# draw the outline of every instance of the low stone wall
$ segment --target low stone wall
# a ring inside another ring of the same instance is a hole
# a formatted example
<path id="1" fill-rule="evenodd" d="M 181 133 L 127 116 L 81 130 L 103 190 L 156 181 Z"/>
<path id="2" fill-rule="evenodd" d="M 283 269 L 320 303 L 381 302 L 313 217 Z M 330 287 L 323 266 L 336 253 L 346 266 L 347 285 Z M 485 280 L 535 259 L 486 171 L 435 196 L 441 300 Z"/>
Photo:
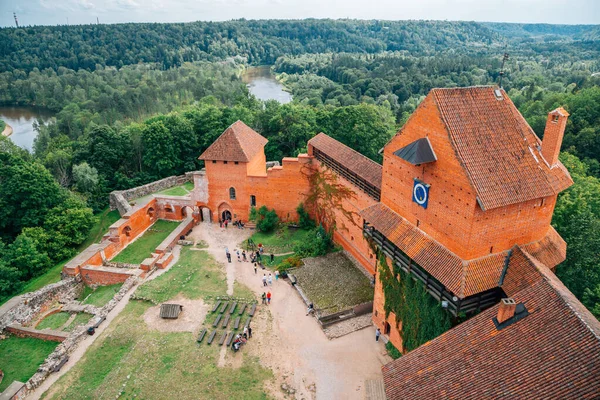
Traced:
<path id="1" fill-rule="evenodd" d="M 89 285 L 111 285 L 125 282 L 128 279 L 132 276 L 137 276 L 143 271 L 139 269 L 113 268 L 109 267 L 85 266 L 81 268 L 81 276 L 84 282 Z"/>
<path id="2" fill-rule="evenodd" d="M 191 182 L 193 179 L 193 172 L 188 172 L 184 175 L 176 176 L 172 176 L 156 181 L 140 186 L 122 191 L 114 191 L 110 193 L 110 210 L 119 209 L 122 216 L 125 212 L 120 209 L 130 207 L 128 202 L 134 199 L 146 196 L 150 194 L 176 186 L 181 185 L 186 182 Z M 126 203 L 127 207 L 124 206 Z"/>
<path id="3" fill-rule="evenodd" d="M 194 223 L 194 219 L 191 217 L 187 217 L 182 223 L 178 225 L 168 237 L 156 248 L 155 253 L 163 254 L 172 250 L 179 240 L 180 236 L 185 235 L 189 230 L 193 228 Z"/>
<path id="4" fill-rule="evenodd" d="M 0 318 L 0 332 L 8 326 L 16 323 L 21 324 L 27 324 L 39 313 L 44 311 L 49 305 L 55 301 L 63 299 L 75 298 L 80 288 L 80 280 L 73 278 L 68 278 L 56 283 L 48 285 L 37 291 L 22 295 L 21 301 L 2 316 Z"/>
<path id="5" fill-rule="evenodd" d="M 46 340 L 59 342 L 63 342 L 70 334 L 60 331 L 47 329 L 39 330 L 32 328 L 25 327 L 19 324 L 12 324 L 6 328 L 6 332 L 7 331 L 17 336 L 22 337 L 31 337 Z"/>

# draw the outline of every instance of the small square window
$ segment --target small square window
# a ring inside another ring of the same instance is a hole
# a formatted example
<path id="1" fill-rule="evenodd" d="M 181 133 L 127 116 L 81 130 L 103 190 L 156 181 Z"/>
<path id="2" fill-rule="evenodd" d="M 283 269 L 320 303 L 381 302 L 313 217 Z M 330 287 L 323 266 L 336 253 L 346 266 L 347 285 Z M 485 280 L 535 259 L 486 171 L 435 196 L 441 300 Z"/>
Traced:
<path id="1" fill-rule="evenodd" d="M 226 161 L 224 161 L 224 164 L 228 164 L 228 162 Z"/>
<path id="2" fill-rule="evenodd" d="M 218 162 L 216 160 L 212 160 L 212 163 L 215 164 Z"/>
<path id="3" fill-rule="evenodd" d="M 256 205 L 256 197 L 255 195 L 251 195 L 250 198 L 250 205 L 253 207 L 257 206 Z"/>
<path id="4" fill-rule="evenodd" d="M 240 163 L 237 161 L 235 161 L 234 164 L 237 165 Z"/>

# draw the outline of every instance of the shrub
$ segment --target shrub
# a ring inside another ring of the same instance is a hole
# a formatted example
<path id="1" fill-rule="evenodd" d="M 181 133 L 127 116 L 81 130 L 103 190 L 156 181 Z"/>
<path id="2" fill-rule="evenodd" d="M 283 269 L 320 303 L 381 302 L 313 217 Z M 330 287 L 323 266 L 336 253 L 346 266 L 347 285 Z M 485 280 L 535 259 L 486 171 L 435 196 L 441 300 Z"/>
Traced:
<path id="1" fill-rule="evenodd" d="M 393 358 L 393 359 L 397 359 L 401 357 L 402 355 L 400 351 L 390 342 L 388 341 L 385 346 L 389 356 Z"/>
<path id="2" fill-rule="evenodd" d="M 302 258 L 307 257 L 315 257 L 324 255 L 328 253 L 332 247 L 331 235 L 326 232 L 322 225 L 317 228 L 313 229 L 310 235 L 308 235 L 309 239 L 296 245 L 294 248 L 295 253 Z"/>
<path id="3" fill-rule="evenodd" d="M 257 229 L 262 232 L 271 232 L 276 228 L 279 223 L 279 219 L 274 209 L 269 210 L 264 204 L 260 209 L 256 210 L 255 206 L 251 208 L 249 219 L 252 221 L 256 222 Z"/>
<path id="4" fill-rule="evenodd" d="M 299 225 L 301 229 L 309 230 L 315 227 L 315 223 L 310 217 L 310 216 L 304 207 L 304 203 L 300 203 L 297 208 L 296 210 L 299 216 Z"/>
<path id="5" fill-rule="evenodd" d="M 285 259 L 285 260 L 278 265 L 276 269 L 284 276 L 286 276 L 289 269 L 296 268 L 300 267 L 302 264 L 301 258 L 299 256 L 295 255 Z"/>

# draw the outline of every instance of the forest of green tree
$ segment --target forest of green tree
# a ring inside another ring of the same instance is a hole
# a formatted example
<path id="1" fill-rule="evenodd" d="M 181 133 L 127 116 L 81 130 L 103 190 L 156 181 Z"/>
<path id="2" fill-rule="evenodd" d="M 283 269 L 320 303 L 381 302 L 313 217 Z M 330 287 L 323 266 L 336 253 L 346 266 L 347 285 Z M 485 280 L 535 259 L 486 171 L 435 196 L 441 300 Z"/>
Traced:
<path id="1" fill-rule="evenodd" d="M 109 191 L 127 188 L 203 167 L 197 157 L 228 125 L 240 119 L 269 139 L 265 153 L 270 161 L 304 152 L 307 140 L 321 130 L 380 163 L 379 150 L 402 125 L 431 88 L 498 84 L 504 51 L 511 54 L 504 67 L 503 87 L 538 135 L 542 136 L 547 112 L 561 105 L 571 113 L 561 155 L 576 184 L 558 197 L 553 224 L 568 244 L 568 259 L 556 269 L 560 278 L 595 315 L 600 317 L 600 29 L 596 26 L 417 21 L 356 21 L 352 20 L 252 21 L 238 20 L 225 22 L 200 22 L 185 24 L 133 24 L 8 28 L 0 29 L 0 104 L 45 107 L 57 113 L 50 123 L 41 126 L 31 154 L 0 137 L 0 298 L 15 292 L 28 280 L 52 265 L 72 255 L 93 222 L 93 214 L 107 207 Z M 245 66 L 268 64 L 293 94 L 294 101 L 287 105 L 254 99 L 239 77 Z"/>

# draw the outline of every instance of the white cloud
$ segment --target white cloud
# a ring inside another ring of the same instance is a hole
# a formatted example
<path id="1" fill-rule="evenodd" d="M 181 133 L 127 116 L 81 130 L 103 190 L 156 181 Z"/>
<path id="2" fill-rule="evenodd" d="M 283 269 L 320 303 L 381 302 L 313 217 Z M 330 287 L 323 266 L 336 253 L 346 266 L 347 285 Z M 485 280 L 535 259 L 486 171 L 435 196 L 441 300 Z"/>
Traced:
<path id="1" fill-rule="evenodd" d="M 140 4 L 134 0 L 117 0 L 117 5 L 124 8 L 131 9 L 137 8 L 140 7 Z"/>

